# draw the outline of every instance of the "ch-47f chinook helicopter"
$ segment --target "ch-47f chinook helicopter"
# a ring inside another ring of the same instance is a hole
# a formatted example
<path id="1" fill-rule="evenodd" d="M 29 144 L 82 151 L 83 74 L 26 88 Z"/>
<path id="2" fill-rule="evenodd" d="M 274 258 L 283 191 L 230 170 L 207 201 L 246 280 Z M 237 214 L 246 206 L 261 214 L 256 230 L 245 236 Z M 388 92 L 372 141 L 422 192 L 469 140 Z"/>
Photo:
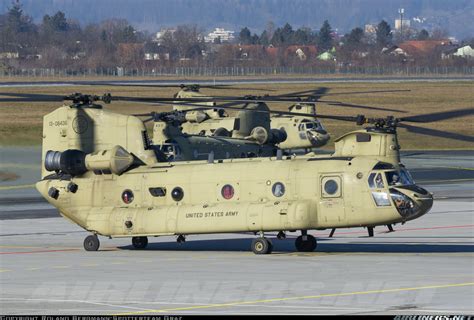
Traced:
<path id="1" fill-rule="evenodd" d="M 301 231 L 295 242 L 297 251 L 313 251 L 316 247 L 316 239 L 307 231 L 346 227 L 371 227 L 409 221 L 429 212 L 433 202 L 432 194 L 416 185 L 400 159 L 396 127 L 403 127 L 410 131 L 472 141 L 473 137 L 446 133 L 438 130 L 421 128 L 402 122 L 431 122 L 473 114 L 472 108 L 440 113 L 399 118 L 371 118 L 347 116 L 318 115 L 323 118 L 367 124 L 366 128 L 345 134 L 336 140 L 334 153 L 330 155 L 282 156 L 280 152 L 276 157 L 262 158 L 175 162 L 160 163 L 148 147 L 143 122 L 136 117 L 107 111 L 96 104 L 98 97 L 75 95 L 71 105 L 61 107 L 44 117 L 42 160 L 42 178 L 35 187 L 47 201 L 57 208 L 63 216 L 91 233 L 84 241 L 84 249 L 95 252 L 100 246 L 98 235 L 111 238 L 131 237 L 134 248 L 143 249 L 148 245 L 148 237 L 161 236 L 175 236 L 182 243 L 187 235 L 234 232 L 253 232 L 259 236 L 252 241 L 251 249 L 258 255 L 272 252 L 272 242 L 264 236 L 265 232 L 278 231 L 280 239 L 288 231 Z M 105 96 L 102 100 L 119 100 L 124 98 Z M 138 102 L 150 101 L 146 99 L 133 98 Z"/>
<path id="2" fill-rule="evenodd" d="M 283 130 L 286 134 L 286 139 L 278 144 L 279 149 L 286 150 L 304 149 L 308 150 L 325 146 L 331 137 L 317 117 L 316 110 L 316 103 L 325 95 L 338 95 L 409 91 L 410 90 L 396 90 L 326 93 L 329 89 L 325 87 L 314 89 L 271 96 L 267 94 L 260 96 L 248 95 L 241 97 L 208 96 L 200 92 L 200 85 L 181 85 L 181 90 L 175 95 L 174 99 L 160 99 L 161 103 L 172 102 L 174 110 L 186 111 L 200 103 L 215 107 L 211 109 L 192 112 L 193 118 L 181 124 L 182 129 L 185 133 L 211 136 L 216 135 L 224 136 L 243 137 L 237 132 L 232 130 L 247 118 L 255 118 L 255 114 L 247 115 L 248 106 L 257 103 L 262 104 L 261 108 L 267 108 L 266 103 L 291 103 L 288 114 L 275 113 L 269 118 L 271 130 Z M 344 103 L 337 101 L 323 100 L 322 102 L 330 105 L 344 107 L 365 108 L 378 110 L 399 112 L 398 110 L 386 109 Z M 244 107 L 235 117 L 231 117 L 225 112 L 224 107 L 229 107 L 244 103 Z M 216 101 L 227 102 L 220 108 L 214 105 Z M 255 120 L 253 124 L 258 125 L 260 120 Z"/>
<path id="3" fill-rule="evenodd" d="M 260 96 L 247 95 L 242 97 L 209 96 L 200 92 L 201 86 L 196 84 L 186 85 L 182 84 L 179 91 L 175 94 L 174 98 L 161 98 L 159 103 L 172 105 L 174 110 L 186 112 L 186 121 L 180 124 L 183 133 L 195 135 L 218 136 L 241 138 L 248 136 L 247 132 L 257 126 L 262 127 L 271 135 L 271 131 L 275 132 L 280 131 L 285 133 L 286 138 L 278 143 L 279 148 L 285 150 L 318 148 L 326 145 L 331 137 L 317 117 L 316 110 L 316 104 L 324 95 L 366 94 L 371 93 L 408 91 L 410 90 L 393 90 L 331 93 L 327 93 L 328 88 L 322 87 L 315 89 L 288 93 L 275 96 L 266 95 Z M 291 103 L 288 113 L 273 113 L 271 117 L 249 112 L 258 105 L 258 109 L 270 111 L 266 103 Z M 326 101 L 320 101 L 334 106 L 362 108 L 377 110 L 398 112 L 398 110 L 387 109 L 343 103 L 338 101 Z M 236 116 L 230 117 L 225 111 L 226 107 L 230 110 L 234 105 L 244 104 L 244 108 L 235 108 L 240 110 Z M 161 86 L 154 84 L 129 84 L 121 86 L 134 86 L 157 87 Z M 218 86 L 203 86 L 215 89 L 230 88 Z M 216 101 L 227 102 L 221 106 L 216 105 Z M 194 110 L 198 106 L 209 108 L 202 110 Z M 244 126 L 245 130 L 236 130 L 234 128 Z M 260 128 L 260 132 L 265 131 Z"/>
<path id="4" fill-rule="evenodd" d="M 223 106 L 229 106 L 243 104 L 245 105 L 236 115 L 231 117 L 226 113 L 224 108 L 220 108 L 216 105 L 213 109 L 194 112 L 196 115 L 192 121 L 187 121 L 181 125 L 183 132 L 193 134 L 212 136 L 216 135 L 221 136 L 243 137 L 239 130 L 233 130 L 243 123 L 251 121 L 247 126 L 262 126 L 261 123 L 270 123 L 263 128 L 268 131 L 281 131 L 285 133 L 286 138 L 278 143 L 278 147 L 285 150 L 294 149 L 301 149 L 317 147 L 322 147 L 329 141 L 330 136 L 316 117 L 316 108 L 314 102 L 310 103 L 298 102 L 296 98 L 301 99 L 301 96 L 293 96 L 293 105 L 289 107 L 289 112 L 304 114 L 308 112 L 308 116 L 300 115 L 290 115 L 274 114 L 270 117 L 262 114 L 259 119 L 258 114 L 247 112 L 256 107 L 255 102 L 260 110 L 270 110 L 267 105 L 267 100 L 270 101 L 269 96 L 265 96 L 265 101 L 259 99 L 255 96 L 246 96 L 242 97 L 215 97 L 223 99 L 235 99 L 236 101 L 227 100 Z M 175 95 L 175 99 L 173 105 L 173 110 L 188 110 L 194 106 L 190 99 L 202 100 L 202 103 L 211 105 L 215 102 L 214 97 L 204 95 L 199 91 L 200 87 L 196 85 L 182 86 L 180 91 Z M 212 99 L 213 101 L 204 102 L 208 99 Z M 283 96 L 273 97 L 283 99 Z M 287 103 L 288 100 L 280 102 Z M 242 103 L 242 99 L 247 100 Z"/>

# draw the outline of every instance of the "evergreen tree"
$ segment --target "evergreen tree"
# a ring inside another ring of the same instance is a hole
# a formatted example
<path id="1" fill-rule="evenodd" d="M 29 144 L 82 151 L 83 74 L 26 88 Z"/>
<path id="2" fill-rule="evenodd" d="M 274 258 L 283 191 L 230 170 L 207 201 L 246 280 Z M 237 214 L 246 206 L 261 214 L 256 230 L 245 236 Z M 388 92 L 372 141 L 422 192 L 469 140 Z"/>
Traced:
<path id="1" fill-rule="evenodd" d="M 64 13 L 60 11 L 59 11 L 54 15 L 52 17 L 46 14 L 43 18 L 43 28 L 44 26 L 46 32 L 64 32 L 68 30 L 69 26 L 65 17 Z"/>
<path id="2" fill-rule="evenodd" d="M 295 32 L 294 37 L 294 44 L 305 45 L 310 43 L 311 37 L 311 32 L 309 29 L 305 28 L 300 28 Z"/>
<path id="3" fill-rule="evenodd" d="M 253 44 L 257 44 L 259 43 L 259 39 L 258 35 L 254 34 L 254 36 L 253 34 L 250 40 L 250 43 Z"/>
<path id="4" fill-rule="evenodd" d="M 346 45 L 351 48 L 354 49 L 358 48 L 361 45 L 364 34 L 364 31 L 360 28 L 355 28 L 351 30 L 350 34 L 346 35 Z"/>
<path id="5" fill-rule="evenodd" d="M 319 49 L 321 52 L 326 51 L 331 49 L 333 45 L 332 42 L 333 42 L 331 34 L 332 30 L 328 20 L 325 20 L 320 30 L 318 40 L 318 45 Z"/>
<path id="6" fill-rule="evenodd" d="M 251 36 L 252 38 L 250 30 L 246 27 L 245 27 L 240 31 L 239 36 L 239 42 L 242 44 L 250 44 L 252 41 Z"/>
<path id="7" fill-rule="evenodd" d="M 277 28 L 273 33 L 273 35 L 271 39 L 271 44 L 273 44 L 275 46 L 279 46 L 283 44 L 284 43 L 284 39 L 282 35 L 282 32 L 281 28 Z"/>
<path id="8" fill-rule="evenodd" d="M 260 36 L 259 38 L 259 42 L 258 43 L 265 46 L 268 46 L 270 43 L 267 31 L 265 29 Z"/>
<path id="9" fill-rule="evenodd" d="M 292 27 L 289 23 L 286 23 L 282 29 L 281 30 L 282 44 L 287 45 L 291 44 L 293 43 L 294 35 L 294 31 Z"/>
<path id="10" fill-rule="evenodd" d="M 7 15 L 7 19 L 6 28 L 11 32 L 15 33 L 28 32 L 35 28 L 34 27 L 31 17 L 24 15 L 21 3 L 17 0 L 12 3 L 12 7 L 8 9 Z"/>
<path id="11" fill-rule="evenodd" d="M 379 47 L 386 47 L 392 43 L 392 37 L 391 28 L 389 24 L 384 20 L 383 20 L 377 25 L 376 32 L 376 42 Z"/>
<path id="12" fill-rule="evenodd" d="M 429 38 L 429 34 L 427 30 L 423 29 L 418 33 L 417 38 L 417 40 L 427 40 Z"/>

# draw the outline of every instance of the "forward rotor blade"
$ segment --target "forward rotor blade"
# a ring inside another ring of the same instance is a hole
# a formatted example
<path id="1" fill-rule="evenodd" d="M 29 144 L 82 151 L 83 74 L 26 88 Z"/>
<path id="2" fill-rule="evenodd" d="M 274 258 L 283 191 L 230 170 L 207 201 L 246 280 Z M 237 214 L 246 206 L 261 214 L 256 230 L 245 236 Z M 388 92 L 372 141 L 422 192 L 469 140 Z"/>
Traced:
<path id="1" fill-rule="evenodd" d="M 10 93 L 0 93 L 0 102 L 60 102 L 64 100 L 65 96 L 61 95 L 34 94 Z M 2 96 L 7 96 L 7 98 L 1 97 Z"/>
<path id="2" fill-rule="evenodd" d="M 223 109 L 234 106 L 244 104 L 241 102 L 232 102 L 221 104 L 214 104 L 213 106 L 195 103 L 189 102 L 172 103 L 170 102 L 159 102 L 159 104 L 177 106 L 194 106 L 207 108 L 218 109 Z M 245 110 L 245 106 L 241 108 L 241 109 Z M 190 110 L 186 110 L 184 111 L 188 111 Z"/>
<path id="3" fill-rule="evenodd" d="M 464 109 L 460 109 L 448 111 L 434 113 L 419 115 L 404 117 L 397 119 L 400 121 L 409 122 L 426 123 L 439 121 L 449 119 L 472 115 L 474 115 L 474 108 L 466 108 Z"/>
<path id="4" fill-rule="evenodd" d="M 179 89 L 196 87 L 197 89 L 204 88 L 212 89 L 239 90 L 243 90 L 266 91 L 275 91 L 272 89 L 242 88 L 235 87 L 231 84 L 218 84 L 214 85 L 210 84 L 170 84 L 150 83 L 136 82 L 138 83 L 130 82 L 97 82 L 76 82 L 71 84 L 85 85 L 94 86 L 108 86 L 131 87 L 140 87 L 163 88 L 175 88 Z"/>
<path id="5" fill-rule="evenodd" d="M 470 142 L 474 142 L 474 136 L 471 136 L 460 134 L 444 131 L 434 129 L 424 128 L 421 127 L 404 124 L 400 123 L 402 124 L 398 124 L 398 127 L 401 127 L 406 129 L 410 132 L 426 135 L 450 139 Z"/>

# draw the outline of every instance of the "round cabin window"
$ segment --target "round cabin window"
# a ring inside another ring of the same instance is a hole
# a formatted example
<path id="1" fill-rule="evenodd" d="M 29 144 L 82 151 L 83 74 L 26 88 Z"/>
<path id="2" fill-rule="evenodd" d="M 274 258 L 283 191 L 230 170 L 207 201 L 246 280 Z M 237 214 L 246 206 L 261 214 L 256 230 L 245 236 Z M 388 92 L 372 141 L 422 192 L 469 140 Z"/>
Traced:
<path id="1" fill-rule="evenodd" d="M 178 201 L 182 200 L 184 196 L 184 192 L 183 192 L 182 188 L 178 187 L 176 187 L 172 190 L 171 195 L 173 199 L 173 200 Z"/>
<path id="2" fill-rule="evenodd" d="M 273 183 L 272 192 L 275 197 L 280 197 L 284 195 L 285 193 L 285 188 L 284 184 L 280 182 L 276 182 L 274 185 Z"/>
<path id="3" fill-rule="evenodd" d="M 227 184 L 222 187 L 221 192 L 222 197 L 227 200 L 231 199 L 234 195 L 234 189 L 232 185 Z"/>
<path id="4" fill-rule="evenodd" d="M 329 180 L 325 182 L 324 186 L 324 190 L 327 194 L 332 195 L 334 195 L 338 190 L 338 185 L 336 181 L 334 180 Z"/>
<path id="5" fill-rule="evenodd" d="M 128 190 L 123 191 L 122 196 L 121 195 L 122 201 L 126 204 L 130 204 L 134 199 L 134 195 L 132 191 L 127 189 Z"/>

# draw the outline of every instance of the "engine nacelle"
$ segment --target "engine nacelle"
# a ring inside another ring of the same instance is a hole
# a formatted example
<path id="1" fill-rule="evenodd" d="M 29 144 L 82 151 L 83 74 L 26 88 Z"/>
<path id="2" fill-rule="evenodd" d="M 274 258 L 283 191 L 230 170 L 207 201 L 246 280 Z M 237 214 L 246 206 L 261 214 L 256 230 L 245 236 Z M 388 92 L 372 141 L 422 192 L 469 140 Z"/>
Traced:
<path id="1" fill-rule="evenodd" d="M 83 174 L 89 171 L 108 173 L 113 173 L 119 175 L 128 169 L 134 163 L 134 157 L 121 146 L 116 146 L 109 150 L 103 150 L 88 154 L 85 154 L 83 151 L 70 149 L 63 152 L 57 151 L 47 151 L 45 159 L 45 169 L 48 171 L 60 171 L 75 176 Z"/>

